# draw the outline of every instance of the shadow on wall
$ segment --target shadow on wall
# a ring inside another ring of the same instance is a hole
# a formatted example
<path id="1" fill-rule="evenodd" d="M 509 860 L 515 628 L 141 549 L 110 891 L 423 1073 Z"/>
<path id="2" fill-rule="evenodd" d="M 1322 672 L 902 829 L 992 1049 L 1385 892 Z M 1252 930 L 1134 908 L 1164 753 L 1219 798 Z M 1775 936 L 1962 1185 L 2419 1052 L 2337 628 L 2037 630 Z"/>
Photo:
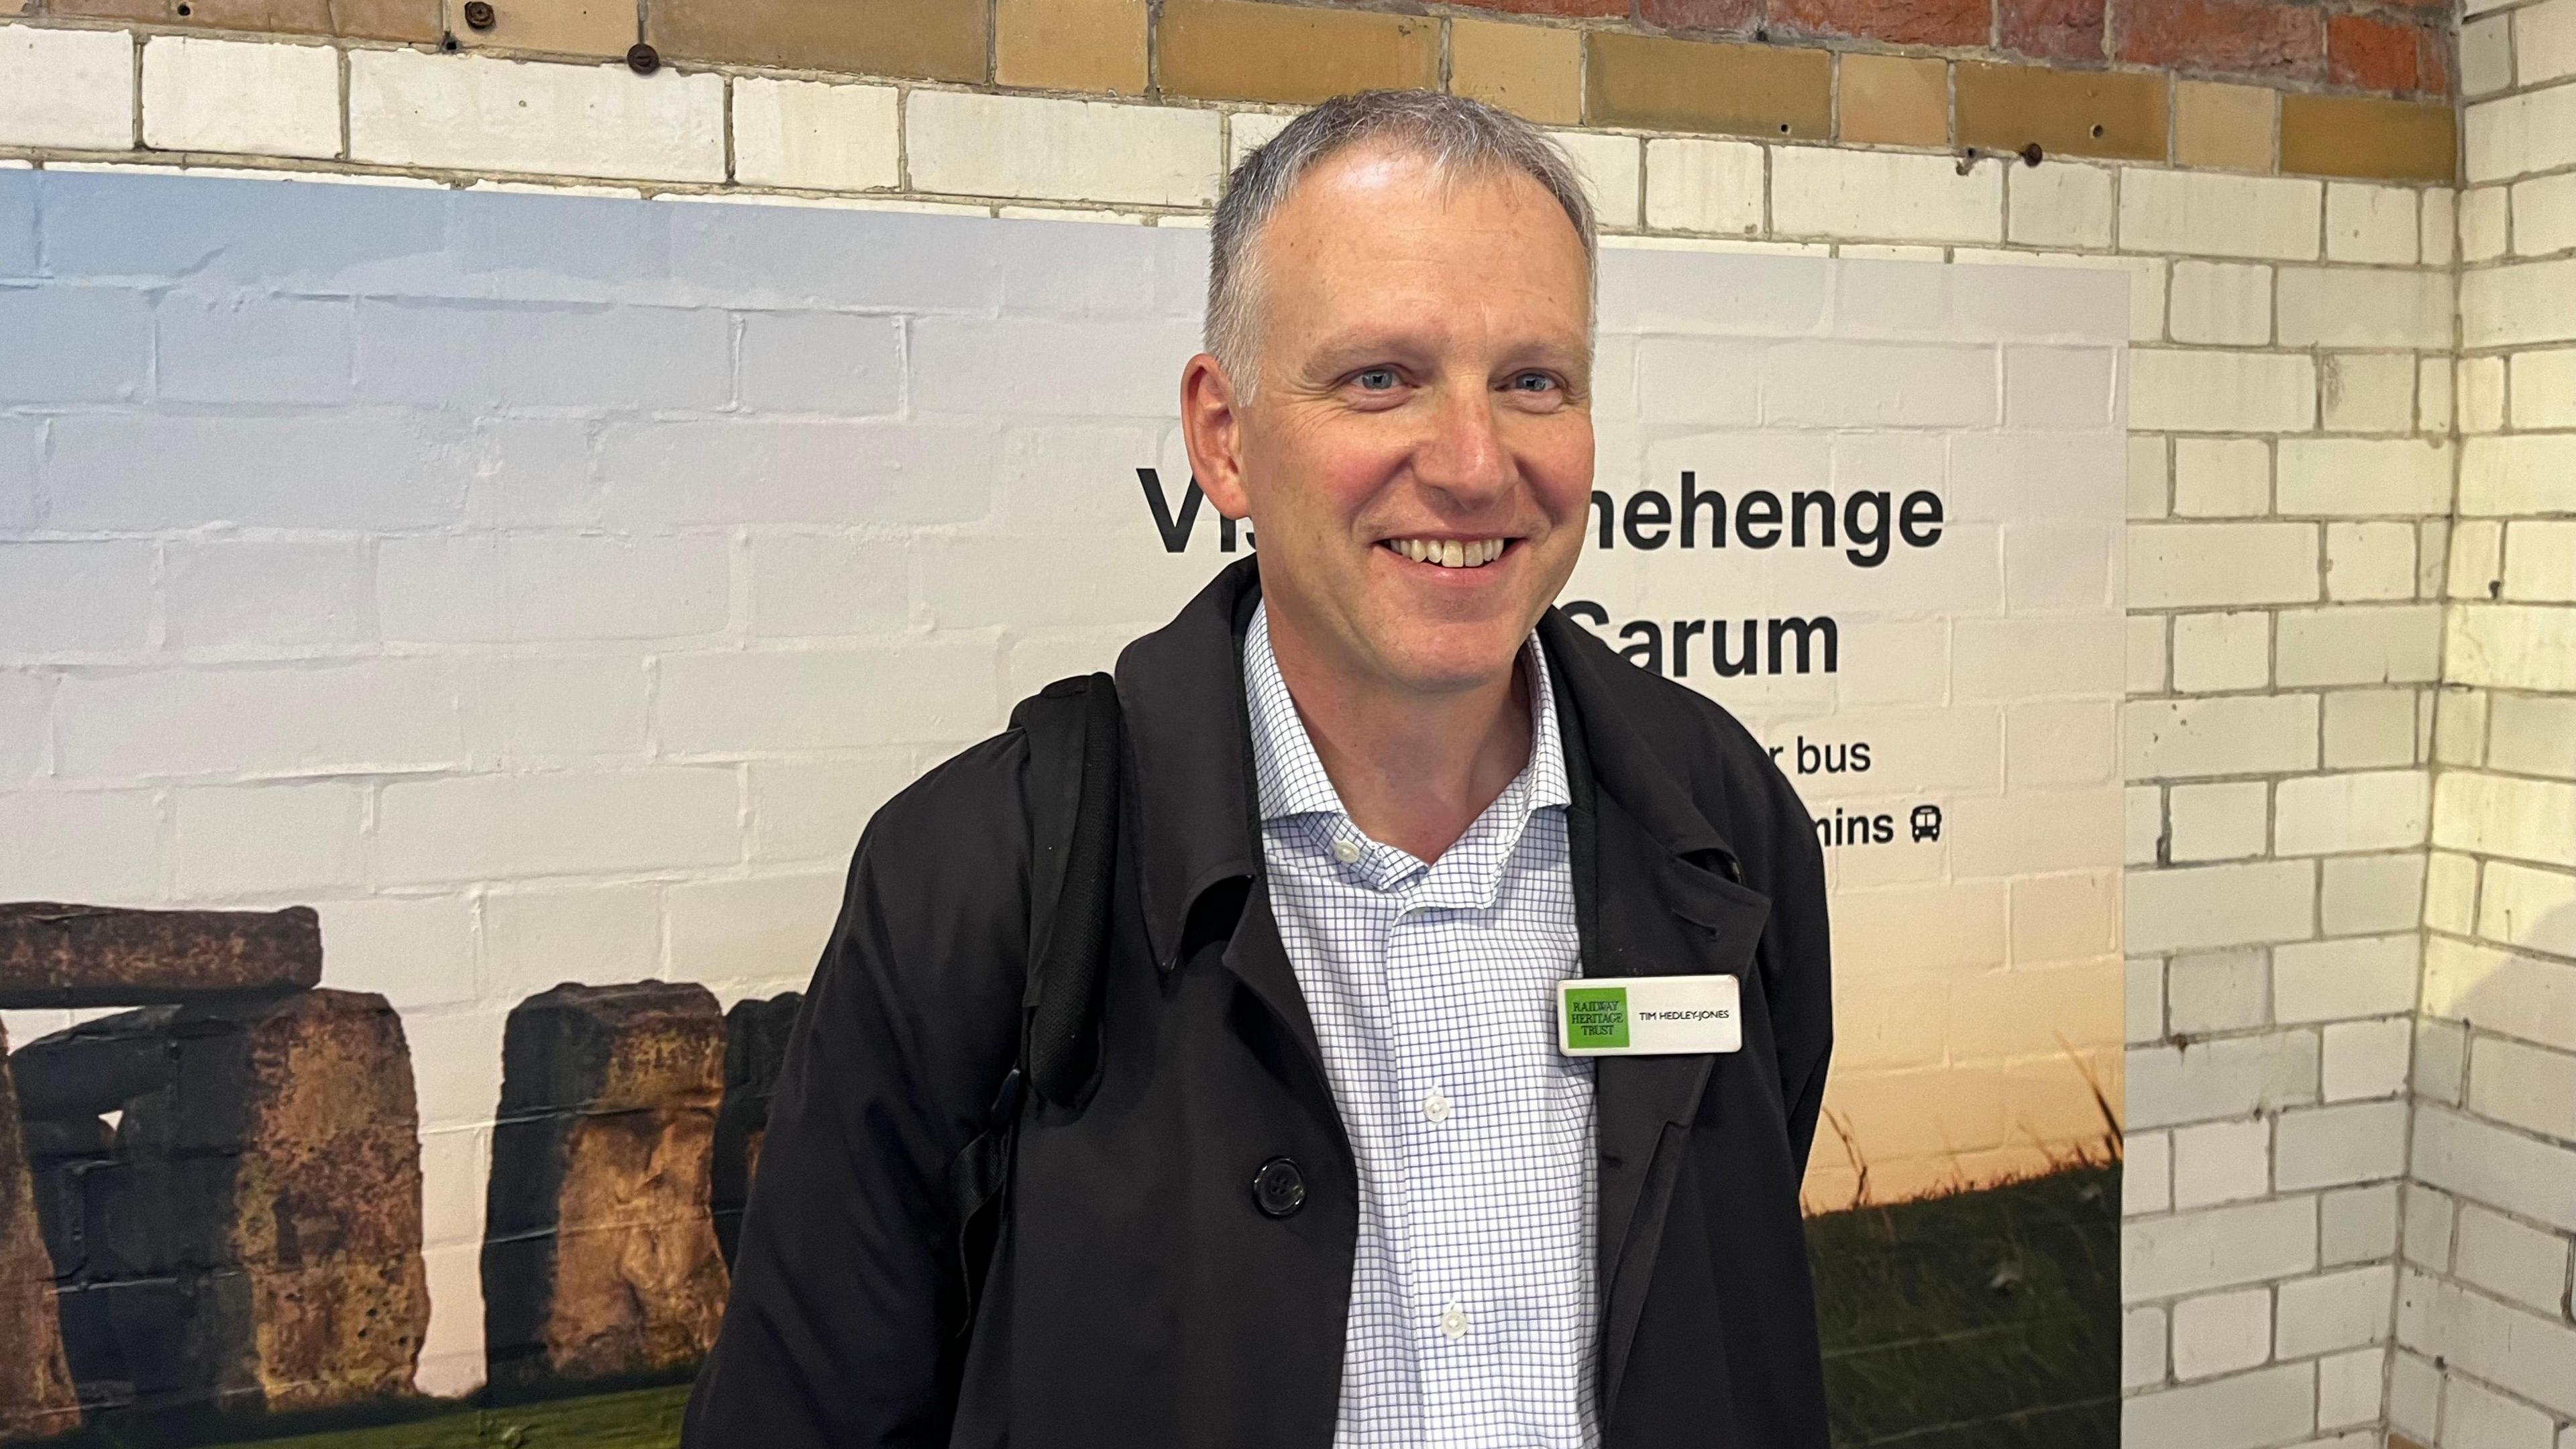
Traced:
<path id="1" fill-rule="evenodd" d="M 0 1440 L 29 1441 L 107 1427 L 114 1441 L 209 1442 L 297 1423 L 395 1416 L 429 1407 L 412 1388 L 430 1307 L 422 1263 L 421 1179 L 413 1075 L 399 1016 L 380 995 L 324 989 L 315 912 L 159 912 L 25 902 L 0 906 L 0 1008 L 133 1007 L 0 1053 L 0 1344 Z M 535 1397 L 686 1377 L 712 1341 L 727 1287 L 729 1251 L 797 996 L 741 1003 L 727 1018 L 703 986 L 647 982 L 599 987 L 563 985 L 520 1004 L 507 1022 L 483 1265 L 490 1398 Z"/>
<path id="2" fill-rule="evenodd" d="M 2576 962 L 2576 906 L 2549 877 L 2514 865 L 2507 876 L 2492 862 L 2485 868 L 2473 941 L 2435 934 L 2428 942 L 2409 1076 L 2418 1099 L 2408 1166 L 2417 1179 L 2565 1229 L 2575 1222 L 2576 1208 L 2534 1186 L 2517 1202 L 2511 1178 L 2474 1160 L 2516 1148 L 2502 1133 L 2549 1133 L 2556 1103 L 2523 1098 L 2508 1085 L 2517 1065 L 2506 1058 L 2538 1049 L 2552 1053 L 2569 1050 L 2565 1024 L 2576 1020 L 2566 988 L 2576 974 L 2566 962 Z M 2523 1180 L 2536 1185 L 2544 1178 L 2532 1173 Z M 2473 1099 L 2472 1082 L 2483 1082 Z"/>

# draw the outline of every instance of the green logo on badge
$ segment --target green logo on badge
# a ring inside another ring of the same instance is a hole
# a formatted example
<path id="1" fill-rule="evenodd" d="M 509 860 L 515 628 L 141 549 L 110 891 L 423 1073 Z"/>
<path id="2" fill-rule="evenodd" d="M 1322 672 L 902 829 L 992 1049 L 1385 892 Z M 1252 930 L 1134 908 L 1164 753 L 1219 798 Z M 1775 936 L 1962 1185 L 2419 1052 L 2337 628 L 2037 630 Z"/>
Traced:
<path id="1" fill-rule="evenodd" d="M 1630 1043 L 1627 1002 L 1628 987 L 1571 988 L 1564 993 L 1566 1016 L 1566 1041 L 1569 1049 L 1625 1049 Z"/>

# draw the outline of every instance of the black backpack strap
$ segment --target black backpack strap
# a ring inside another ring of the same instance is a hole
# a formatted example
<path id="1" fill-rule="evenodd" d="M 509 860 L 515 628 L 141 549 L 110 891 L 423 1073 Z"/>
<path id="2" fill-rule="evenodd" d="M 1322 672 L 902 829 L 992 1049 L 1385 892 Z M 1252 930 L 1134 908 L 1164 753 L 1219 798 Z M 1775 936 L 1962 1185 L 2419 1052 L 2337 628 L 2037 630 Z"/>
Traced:
<path id="1" fill-rule="evenodd" d="M 1046 842 L 1044 865 L 1032 861 L 1031 973 L 1025 996 L 1021 1072 L 1042 1103 L 1073 1111 L 1087 1101 L 1097 1063 L 1096 1027 L 1102 963 L 1108 931 L 1119 807 L 1121 723 L 1114 682 L 1104 673 L 1053 685 L 1022 707 L 1027 712 L 1034 782 L 1071 778 L 1071 790 L 1058 783 L 1034 795 L 1033 841 Z M 1074 729 L 1041 725 L 1032 706 L 1079 713 Z M 1052 818 L 1045 812 L 1070 806 L 1068 820 Z"/>
<path id="2" fill-rule="evenodd" d="M 1115 864 L 1122 748 L 1121 723 L 1114 682 L 1105 672 L 1057 681 L 1015 707 L 1010 724 L 1026 738 L 1031 851 L 1028 941 L 1017 1060 L 996 1091 L 984 1131 L 962 1151 L 951 1169 L 970 1327 L 1007 1213 L 1012 1159 L 1024 1101 L 1031 1089 L 1046 1106 L 1071 1112 L 1087 1102 L 1098 1064 L 1096 1027 Z"/>

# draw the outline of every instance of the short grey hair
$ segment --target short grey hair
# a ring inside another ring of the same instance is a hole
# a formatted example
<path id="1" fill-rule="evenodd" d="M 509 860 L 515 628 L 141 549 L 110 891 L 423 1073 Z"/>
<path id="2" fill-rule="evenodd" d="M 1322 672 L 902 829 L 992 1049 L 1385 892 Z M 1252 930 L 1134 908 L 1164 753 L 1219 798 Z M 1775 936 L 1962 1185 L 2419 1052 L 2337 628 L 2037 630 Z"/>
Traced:
<path id="1" fill-rule="evenodd" d="M 1535 179 L 1561 207 L 1582 241 L 1589 290 L 1597 268 L 1597 227 L 1581 176 L 1563 149 L 1535 126 L 1516 116 L 1471 98 L 1417 89 L 1364 91 L 1335 97 L 1301 114 L 1236 166 L 1213 217 L 1204 342 L 1244 398 L 1256 388 L 1263 267 L 1256 244 L 1265 225 L 1311 168 L 1345 149 L 1367 142 L 1384 142 L 1429 160 L 1444 182 L 1481 173 L 1517 172 Z"/>

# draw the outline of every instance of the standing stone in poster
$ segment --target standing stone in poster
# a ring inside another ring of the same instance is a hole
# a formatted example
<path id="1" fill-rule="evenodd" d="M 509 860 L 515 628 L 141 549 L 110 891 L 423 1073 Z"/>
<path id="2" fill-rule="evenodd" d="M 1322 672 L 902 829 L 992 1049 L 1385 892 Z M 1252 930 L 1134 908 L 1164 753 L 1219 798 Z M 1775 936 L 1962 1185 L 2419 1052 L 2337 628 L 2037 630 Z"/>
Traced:
<path id="1" fill-rule="evenodd" d="M 378 994 L 317 990 L 119 1013 L 30 1043 L 14 1061 L 29 1085 L 25 1105 L 73 1372 L 87 1396 L 108 1404 L 292 1413 L 409 1392 L 430 1310 L 422 1256 L 418 1121 L 407 1047 L 398 1015 Z M 122 1113 L 111 1133 L 102 1117 Z"/>
<path id="2" fill-rule="evenodd" d="M 715 1227 L 728 1269 L 734 1264 L 743 1213 L 764 1140 L 772 1100 L 802 996 L 790 991 L 765 1000 L 749 999 L 737 1003 L 726 1015 L 727 1035 L 724 1092 L 716 1124 L 712 1194 Z"/>
<path id="3" fill-rule="evenodd" d="M 0 1344 L 9 1346 L 0 1356 L 0 1440 L 46 1438 L 78 1428 L 80 1416 L 58 1328 L 51 1263 L 40 1234 L 15 1095 L 8 1066 L 5 1027 L 0 1027 Z"/>
<path id="4" fill-rule="evenodd" d="M 716 1114 L 724 1085 L 725 1025 L 712 994 L 696 984 L 644 982 L 600 987 L 564 984 L 520 1004 L 507 1021 L 482 1267 L 489 1376 L 495 1389 L 524 1390 L 555 1382 L 656 1375 L 691 1369 L 714 1340 L 729 1282 L 713 1229 L 710 1174 Z"/>
<path id="5" fill-rule="evenodd" d="M 250 1026 L 242 1065 L 244 1126 L 240 1173 L 232 1196 L 234 1240 L 248 1279 L 260 1386 L 271 1411 L 319 1407 L 409 1391 L 431 1307 L 423 1268 L 418 1118 L 408 1051 L 399 1017 L 380 994 L 318 990 L 288 997 Z M 192 1091 L 188 1057 L 182 1054 L 180 1090 Z"/>
<path id="6" fill-rule="evenodd" d="M 119 1013 L 32 1041 L 13 1058 L 23 1145 L 31 1171 L 35 1207 L 55 1285 L 55 1305 L 68 1366 L 82 1398 L 96 1410 L 112 1411 L 133 1405 L 136 1379 L 119 1335 L 115 1310 L 130 1301 L 161 1305 L 178 1303 L 181 1289 L 174 1276 L 146 1266 L 176 1261 L 177 1251 L 161 1243 L 170 1228 L 153 1201 L 128 1190 L 138 1169 L 120 1155 L 117 1129 L 106 1116 L 170 1085 L 175 1061 L 170 1029 L 179 1008 L 165 1005 Z M 138 1354 L 149 1376 L 171 1386 L 189 1381 L 175 1367 L 154 1375 L 149 1349 Z"/>
<path id="7" fill-rule="evenodd" d="M 322 953 L 318 914 L 304 905 L 275 911 L 149 910 L 48 902 L 0 902 L 0 1009 L 152 1005 L 241 992 L 278 992 L 313 988 L 321 979 Z"/>

